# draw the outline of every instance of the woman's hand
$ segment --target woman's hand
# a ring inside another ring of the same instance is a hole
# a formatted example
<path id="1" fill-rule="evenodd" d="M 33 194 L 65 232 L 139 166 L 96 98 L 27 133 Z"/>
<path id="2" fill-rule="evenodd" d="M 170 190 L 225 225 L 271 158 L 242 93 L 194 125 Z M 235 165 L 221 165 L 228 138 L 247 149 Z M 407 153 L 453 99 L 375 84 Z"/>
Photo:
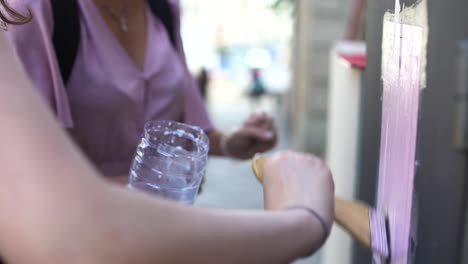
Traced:
<path id="1" fill-rule="evenodd" d="M 222 142 L 221 146 L 225 155 L 240 159 L 250 159 L 257 153 L 261 153 L 270 150 L 276 145 L 277 139 L 277 133 L 275 128 L 273 119 L 264 113 L 252 114 L 241 126 L 228 136 L 226 137 L 224 142 Z"/>
<path id="2" fill-rule="evenodd" d="M 320 159 L 312 155 L 292 152 L 281 152 L 268 157 L 264 164 L 263 171 L 263 178 L 265 209 L 278 210 L 294 207 L 301 206 L 310 208 L 316 211 L 327 223 L 330 228 L 334 218 L 334 185 L 331 173 L 326 164 Z"/>

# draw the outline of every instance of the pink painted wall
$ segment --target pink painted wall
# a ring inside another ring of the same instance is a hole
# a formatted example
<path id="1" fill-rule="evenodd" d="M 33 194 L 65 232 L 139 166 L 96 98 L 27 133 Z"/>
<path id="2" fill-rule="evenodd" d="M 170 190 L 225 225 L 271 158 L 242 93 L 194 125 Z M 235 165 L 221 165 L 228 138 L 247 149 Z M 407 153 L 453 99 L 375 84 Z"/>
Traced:
<path id="1" fill-rule="evenodd" d="M 415 155 L 417 136 L 421 63 L 421 52 L 423 44 L 423 30 L 419 27 L 390 22 L 385 22 L 383 37 L 383 55 L 382 76 L 384 85 L 381 142 L 378 195 L 378 208 L 387 213 L 389 221 L 391 243 L 391 263 L 400 264 L 407 264 L 410 231 L 412 202 L 415 167 Z"/>

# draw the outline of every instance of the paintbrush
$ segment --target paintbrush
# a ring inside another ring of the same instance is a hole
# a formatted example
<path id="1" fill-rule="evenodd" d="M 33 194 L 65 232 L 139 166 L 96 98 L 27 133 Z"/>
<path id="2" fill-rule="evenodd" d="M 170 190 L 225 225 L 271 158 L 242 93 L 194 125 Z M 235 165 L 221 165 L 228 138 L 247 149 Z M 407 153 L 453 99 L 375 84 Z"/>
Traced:
<path id="1" fill-rule="evenodd" d="M 335 222 L 340 226 L 363 246 L 371 250 L 375 254 L 384 259 L 388 259 L 390 255 L 388 221 L 387 221 L 384 213 L 377 210 L 360 201 L 351 201 L 337 197 L 335 197 Z M 256 155 L 252 161 L 252 169 L 257 179 L 262 183 L 262 173 L 264 164 L 266 157 L 262 155 Z"/>

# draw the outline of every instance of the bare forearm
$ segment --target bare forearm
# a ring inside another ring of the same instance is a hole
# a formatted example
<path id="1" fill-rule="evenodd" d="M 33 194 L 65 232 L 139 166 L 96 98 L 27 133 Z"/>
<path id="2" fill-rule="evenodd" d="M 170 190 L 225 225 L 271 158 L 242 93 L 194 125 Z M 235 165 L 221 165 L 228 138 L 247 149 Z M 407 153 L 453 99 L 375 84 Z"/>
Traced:
<path id="1" fill-rule="evenodd" d="M 29 216 L 34 220 L 26 225 L 22 225 L 22 232 L 14 231 L 8 237 L 18 237 L 17 243 L 7 242 L 17 248 L 3 248 L 9 263 L 111 263 L 207 263 L 219 262 L 226 263 L 288 263 L 299 256 L 303 256 L 320 243 L 320 227 L 306 212 L 298 210 L 271 212 L 251 212 L 210 210 L 184 206 L 157 200 L 145 195 L 128 192 L 119 188 L 110 187 L 106 185 L 97 193 L 90 192 L 82 198 L 81 207 L 73 203 L 45 203 L 55 205 L 40 207 L 41 211 L 29 212 Z M 30 254 L 23 254 L 26 250 Z"/>
<path id="2" fill-rule="evenodd" d="M 100 213 L 89 218 L 90 230 L 84 228 L 80 232 L 90 233 L 93 239 L 88 239 L 84 245 L 89 246 L 88 251 L 91 255 L 85 259 L 98 259 L 98 263 L 212 263 L 216 262 L 227 263 L 289 263 L 298 256 L 303 256 L 309 252 L 311 248 L 319 244 L 321 236 L 314 236 L 321 233 L 320 228 L 307 213 L 300 211 L 264 212 L 250 212 L 211 210 L 189 207 L 163 202 L 141 195 L 125 192 L 120 189 L 112 189 L 103 203 L 94 202 L 94 210 Z M 82 244 L 75 240 L 73 245 Z M 91 246 L 90 241 L 94 241 L 95 245 Z M 93 248 L 101 248 L 98 252 Z M 87 223 L 81 219 L 81 223 Z"/>
<path id="3" fill-rule="evenodd" d="M 143 228 L 139 232 L 139 247 L 146 247 L 147 252 L 138 256 L 147 256 L 154 252 L 153 259 L 141 259 L 141 263 L 150 263 L 156 259 L 163 263 L 213 263 L 217 261 L 223 263 L 288 263 L 299 256 L 303 256 L 309 252 L 313 246 L 317 246 L 321 242 L 315 239 L 314 233 L 320 234 L 320 227 L 315 224 L 310 216 L 301 212 L 294 211 L 272 213 L 260 212 L 256 213 L 250 212 L 215 211 L 181 207 L 169 207 L 167 208 L 158 208 L 158 213 L 151 217 L 144 217 L 147 221 L 158 224 L 149 224 L 150 230 Z M 155 212 L 148 207 L 146 212 Z M 156 251 L 154 245 L 160 245 Z"/>

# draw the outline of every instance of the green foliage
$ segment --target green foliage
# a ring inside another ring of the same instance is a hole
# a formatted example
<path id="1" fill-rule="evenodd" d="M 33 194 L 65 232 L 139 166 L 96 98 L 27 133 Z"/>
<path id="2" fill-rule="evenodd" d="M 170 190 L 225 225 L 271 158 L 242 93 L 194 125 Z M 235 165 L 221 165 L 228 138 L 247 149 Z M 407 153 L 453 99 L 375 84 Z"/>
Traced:
<path id="1" fill-rule="evenodd" d="M 292 10 L 294 5 L 294 0 L 272 0 L 270 7 L 275 13 L 280 14 L 285 12 L 289 12 L 289 14 Z"/>

